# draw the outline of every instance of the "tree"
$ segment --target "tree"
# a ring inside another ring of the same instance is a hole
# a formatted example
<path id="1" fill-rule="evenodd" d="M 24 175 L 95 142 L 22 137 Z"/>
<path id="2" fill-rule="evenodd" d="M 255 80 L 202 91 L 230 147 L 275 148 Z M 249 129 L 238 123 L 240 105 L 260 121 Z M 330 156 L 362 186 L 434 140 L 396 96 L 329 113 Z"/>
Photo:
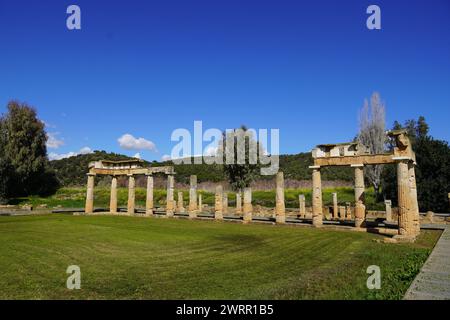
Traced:
<path id="1" fill-rule="evenodd" d="M 47 138 L 43 122 L 38 119 L 35 109 L 24 103 L 20 103 L 16 101 L 10 101 L 7 107 L 8 113 L 1 119 L 5 142 L 3 146 L 4 157 L 8 158 L 8 162 L 12 169 L 12 174 L 9 186 L 9 193 L 15 196 L 46 193 L 49 187 L 54 188 L 50 183 L 56 183 L 54 176 L 49 168 L 48 163 L 46 144 Z"/>
<path id="2" fill-rule="evenodd" d="M 364 104 L 360 112 L 359 119 L 359 134 L 357 140 L 362 144 L 368 147 L 371 154 L 376 154 L 383 153 L 385 150 L 386 139 L 385 126 L 385 107 L 384 102 L 382 102 L 379 93 L 375 92 L 371 95 L 370 106 L 366 98 Z M 369 166 L 365 166 L 365 175 L 374 189 L 378 201 L 381 197 L 380 189 L 381 185 L 381 176 L 383 169 L 383 165 L 373 165 Z"/>
<path id="3" fill-rule="evenodd" d="M 407 120 L 402 128 L 407 129 L 409 137 L 413 137 L 412 142 L 412 147 L 416 154 L 416 158 L 417 164 L 415 169 L 419 207 L 421 211 L 426 211 L 431 210 L 437 212 L 448 212 L 448 193 L 450 189 L 450 147 L 446 141 L 437 140 L 428 135 L 429 127 L 422 115 L 417 121 L 413 120 Z M 397 186 L 396 175 L 394 166 L 387 166 L 383 173 L 383 190 L 387 198 L 397 201 Z"/>
<path id="4" fill-rule="evenodd" d="M 260 157 L 263 151 L 253 135 L 245 126 L 240 126 L 242 127 L 231 132 L 224 132 L 222 138 L 219 148 L 219 150 L 223 155 L 223 167 L 224 173 L 227 178 L 229 183 L 233 190 L 240 191 L 244 188 L 249 186 L 260 174 L 260 165 L 258 161 L 258 154 Z M 232 163 L 226 163 L 233 159 Z M 228 145 L 231 141 L 232 146 Z"/>
<path id="5" fill-rule="evenodd" d="M 8 188 L 11 178 L 11 171 L 12 173 L 11 166 L 9 160 L 6 156 L 5 152 L 6 138 L 6 134 L 3 123 L 2 119 L 0 117 L 0 204 L 6 204 L 8 197 Z"/>

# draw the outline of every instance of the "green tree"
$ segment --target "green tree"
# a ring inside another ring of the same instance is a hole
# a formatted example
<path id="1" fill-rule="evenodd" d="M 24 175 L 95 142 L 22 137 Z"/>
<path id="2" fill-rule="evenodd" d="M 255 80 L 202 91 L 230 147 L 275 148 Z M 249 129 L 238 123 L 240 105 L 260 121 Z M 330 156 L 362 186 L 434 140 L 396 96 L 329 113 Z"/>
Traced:
<path id="1" fill-rule="evenodd" d="M 418 121 L 411 120 L 406 121 L 403 128 L 407 129 L 409 137 L 412 137 L 412 147 L 416 154 L 417 167 L 415 168 L 419 207 L 421 211 L 426 211 L 431 210 L 437 212 L 449 212 L 447 192 L 448 193 L 450 189 L 450 147 L 446 141 L 436 140 L 428 135 L 429 127 L 424 117 L 419 117 Z M 383 191 L 386 198 L 397 201 L 397 187 L 395 166 L 386 166 L 383 175 Z"/>
<path id="2" fill-rule="evenodd" d="M 37 193 L 39 194 L 48 192 L 48 187 L 55 188 L 50 183 L 56 183 L 56 180 L 52 179 L 52 173 L 48 165 L 47 151 L 46 146 L 47 136 L 45 131 L 43 122 L 38 119 L 35 109 L 26 104 L 15 101 L 10 101 L 7 107 L 8 113 L 1 119 L 5 142 L 3 148 L 4 154 L 13 170 L 11 179 L 9 183 L 9 193 L 16 196 Z"/>
<path id="3" fill-rule="evenodd" d="M 8 188 L 11 178 L 11 171 L 12 173 L 11 166 L 9 160 L 6 156 L 5 152 L 6 138 L 6 134 L 3 123 L 2 119 L 0 119 L 0 204 L 6 204 L 8 197 Z"/>
<path id="4" fill-rule="evenodd" d="M 224 133 L 218 150 L 223 152 L 223 166 L 224 174 L 233 190 L 239 191 L 248 186 L 259 176 L 261 167 L 258 158 L 258 154 L 260 157 L 263 151 L 253 135 L 245 126 L 240 126 L 242 127 L 231 132 L 224 132 Z M 233 148 L 227 148 L 227 143 L 231 142 L 233 144 Z M 227 159 L 232 159 L 232 163 L 228 163 Z"/>

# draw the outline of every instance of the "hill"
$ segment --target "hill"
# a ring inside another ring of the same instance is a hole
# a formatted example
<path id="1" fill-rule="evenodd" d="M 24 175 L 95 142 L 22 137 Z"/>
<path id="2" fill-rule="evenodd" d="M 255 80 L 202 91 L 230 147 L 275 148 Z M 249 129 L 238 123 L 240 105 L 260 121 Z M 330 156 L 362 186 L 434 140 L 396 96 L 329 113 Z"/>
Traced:
<path id="1" fill-rule="evenodd" d="M 121 154 L 111 153 L 104 151 L 94 151 L 93 153 L 79 155 L 59 160 L 54 160 L 50 162 L 51 166 L 55 171 L 61 186 L 83 186 L 86 182 L 86 175 L 89 162 L 105 159 L 106 160 L 125 160 L 133 158 Z M 311 180 L 311 170 L 307 167 L 312 165 L 313 161 L 310 153 L 300 153 L 293 155 L 280 155 L 280 170 L 284 172 L 286 179 L 299 180 Z M 185 183 L 189 183 L 189 176 L 194 174 L 198 176 L 198 182 L 216 182 L 224 180 L 222 165 L 212 165 L 202 164 L 198 165 L 190 164 L 183 164 L 174 166 L 177 173 L 177 181 Z M 351 168 L 333 168 L 326 168 L 322 170 L 322 180 L 334 181 L 338 180 L 345 181 L 352 181 L 353 175 Z M 145 161 L 145 165 L 150 166 L 154 166 L 173 165 L 171 161 L 161 162 L 154 161 L 152 162 Z M 268 180 L 273 179 L 273 176 L 261 176 L 261 180 Z"/>

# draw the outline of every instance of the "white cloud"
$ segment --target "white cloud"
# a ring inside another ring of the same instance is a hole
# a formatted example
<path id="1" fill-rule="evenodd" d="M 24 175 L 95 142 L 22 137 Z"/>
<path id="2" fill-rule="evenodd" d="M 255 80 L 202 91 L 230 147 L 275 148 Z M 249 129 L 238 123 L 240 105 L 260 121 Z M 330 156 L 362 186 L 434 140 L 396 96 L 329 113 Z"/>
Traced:
<path id="1" fill-rule="evenodd" d="M 57 137 L 59 134 L 59 132 L 49 132 L 48 134 L 47 132 L 47 137 L 48 137 L 46 145 L 47 145 L 47 148 L 56 149 L 64 145 L 64 143 L 63 139 L 58 139 Z"/>
<path id="2" fill-rule="evenodd" d="M 211 146 L 207 148 L 204 152 L 204 156 L 216 156 L 216 155 L 218 151 L 218 147 L 213 147 Z"/>
<path id="3" fill-rule="evenodd" d="M 79 154 L 88 154 L 93 153 L 93 150 L 91 148 L 87 147 L 84 147 L 80 149 Z"/>
<path id="4" fill-rule="evenodd" d="M 139 152 L 137 153 L 132 157 L 134 158 L 141 159 L 141 156 Z"/>
<path id="5" fill-rule="evenodd" d="M 165 156 L 164 154 L 161 158 L 161 161 L 167 161 L 171 160 L 171 159 L 170 155 L 165 154 Z"/>
<path id="6" fill-rule="evenodd" d="M 71 152 L 60 154 L 53 152 L 52 152 L 48 154 L 49 160 L 60 160 L 62 159 L 71 157 L 76 156 L 80 154 L 86 154 L 93 153 L 92 149 L 88 147 L 83 147 L 77 152 Z"/>
<path id="7" fill-rule="evenodd" d="M 132 135 L 127 133 L 127 134 L 122 135 L 118 140 L 119 146 L 124 149 L 129 150 L 143 150 L 156 151 L 156 147 L 154 143 L 153 142 L 140 137 L 141 138 L 136 138 Z"/>

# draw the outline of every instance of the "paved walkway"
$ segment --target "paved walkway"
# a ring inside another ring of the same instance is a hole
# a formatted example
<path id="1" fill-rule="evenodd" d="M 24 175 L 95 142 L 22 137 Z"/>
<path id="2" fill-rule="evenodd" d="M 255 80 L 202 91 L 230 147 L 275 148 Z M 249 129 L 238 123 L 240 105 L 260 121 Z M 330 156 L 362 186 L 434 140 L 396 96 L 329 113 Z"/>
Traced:
<path id="1" fill-rule="evenodd" d="M 450 227 L 447 226 L 420 272 L 416 277 L 405 295 L 404 299 L 409 300 L 450 300 Z"/>

